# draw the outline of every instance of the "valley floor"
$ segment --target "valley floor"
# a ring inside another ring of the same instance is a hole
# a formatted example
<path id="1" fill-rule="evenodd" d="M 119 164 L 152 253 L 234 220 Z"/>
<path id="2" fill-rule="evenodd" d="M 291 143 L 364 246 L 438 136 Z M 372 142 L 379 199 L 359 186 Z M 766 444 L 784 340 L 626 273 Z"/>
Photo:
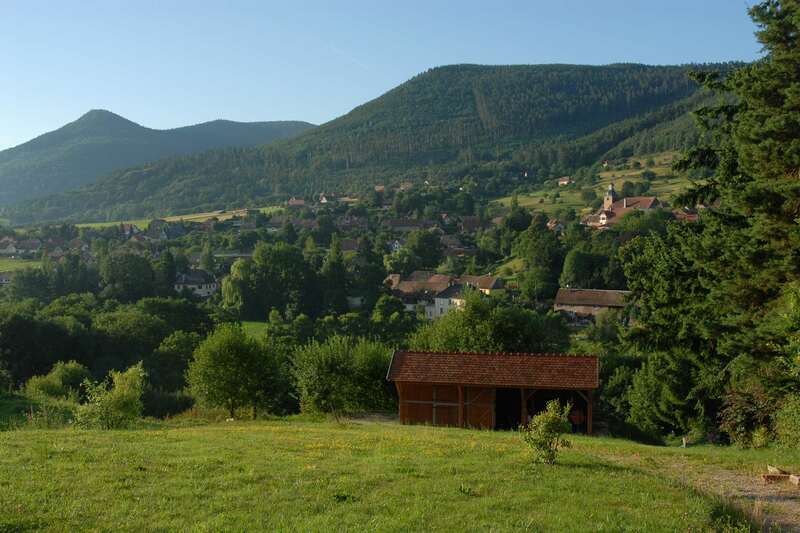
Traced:
<path id="1" fill-rule="evenodd" d="M 800 492 L 768 487 L 752 498 L 707 482 L 724 475 L 728 489 L 755 479 L 769 461 L 788 468 L 800 467 L 800 453 L 784 454 L 777 450 L 749 451 L 705 446 L 687 449 L 651 447 L 613 439 L 573 437 L 573 448 L 562 453 L 556 466 L 532 465 L 529 454 L 516 433 L 404 426 L 389 422 L 352 421 L 342 424 L 295 419 L 222 423 L 188 427 L 159 427 L 131 431 L 23 430 L 0 432 L 0 531 L 49 530 L 197 530 L 408 531 L 414 530 L 649 531 L 748 530 L 741 514 L 732 510 L 731 500 L 756 517 L 757 524 L 771 518 L 790 527 Z M 733 500 L 714 495 L 725 491 Z"/>

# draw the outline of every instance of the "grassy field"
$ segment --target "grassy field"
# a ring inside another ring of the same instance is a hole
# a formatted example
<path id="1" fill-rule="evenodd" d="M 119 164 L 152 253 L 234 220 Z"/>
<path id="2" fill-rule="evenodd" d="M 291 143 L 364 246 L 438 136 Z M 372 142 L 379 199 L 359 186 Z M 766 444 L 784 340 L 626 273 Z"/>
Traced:
<path id="1" fill-rule="evenodd" d="M 265 335 L 266 329 L 266 322 L 256 321 L 243 321 L 242 326 L 243 330 L 249 335 L 253 337 L 259 338 Z"/>
<path id="2" fill-rule="evenodd" d="M 711 464 L 736 473 L 773 459 L 768 453 L 700 447 L 688 449 L 658 448 L 610 439 L 575 437 L 573 449 L 564 452 L 556 466 L 534 465 L 516 433 L 404 426 L 388 422 L 353 421 L 342 424 L 294 419 L 223 423 L 191 427 L 158 427 L 133 431 L 27 430 L 0 432 L 0 531 L 47 530 L 129 530 L 410 531 L 517 530 L 540 531 L 705 531 L 743 525 L 741 516 L 720 498 L 697 490 L 678 479 L 684 472 Z M 680 473 L 659 471 L 659 464 L 684 463 Z"/>
<path id="3" fill-rule="evenodd" d="M 0 258 L 0 272 L 6 272 L 18 270 L 30 267 L 35 267 L 40 265 L 41 261 L 36 260 L 20 259 Z"/>
<path id="4" fill-rule="evenodd" d="M 651 189 L 647 194 L 656 196 L 667 201 L 688 186 L 689 182 L 686 177 L 680 176 L 669 178 L 663 177 L 675 175 L 670 166 L 678 154 L 667 152 L 645 157 L 630 159 L 640 161 L 643 168 L 610 170 L 599 173 L 599 181 L 593 188 L 600 198 L 611 183 L 620 192 L 625 181 L 638 182 L 644 181 L 639 175 L 645 170 L 651 170 L 660 177 L 651 182 Z M 553 215 L 558 210 L 564 208 L 572 208 L 579 212 L 589 213 L 589 209 L 581 198 L 580 189 L 571 186 L 562 188 L 543 190 L 518 197 L 519 204 L 523 207 Z M 511 196 L 496 200 L 505 207 L 511 204 Z M 650 168 L 645 168 L 645 163 L 651 156 L 656 164 Z M 554 200 L 552 195 L 555 191 L 559 193 L 559 198 Z"/>
<path id="5" fill-rule="evenodd" d="M 169 222 L 176 222 L 180 221 L 201 223 L 216 217 L 220 221 L 228 220 L 236 216 L 242 216 L 247 213 L 247 209 L 238 209 L 234 210 L 221 210 L 209 212 L 195 213 L 182 215 L 169 216 L 162 218 Z M 96 228 L 101 228 L 117 226 L 123 223 L 136 225 L 141 229 L 146 229 L 149 225 L 152 219 L 138 219 L 134 220 L 107 222 L 84 223 L 76 224 L 77 227 Z M 257 209 L 262 213 L 269 215 L 275 214 L 280 212 L 284 209 L 279 206 L 270 206 Z"/>
<path id="6" fill-rule="evenodd" d="M 135 225 L 141 229 L 146 229 L 149 225 L 151 219 L 133 219 L 133 220 L 105 222 L 83 223 L 76 224 L 75 226 L 79 228 L 83 227 L 84 228 L 100 229 L 109 227 L 118 226 L 122 224 L 131 224 Z"/>

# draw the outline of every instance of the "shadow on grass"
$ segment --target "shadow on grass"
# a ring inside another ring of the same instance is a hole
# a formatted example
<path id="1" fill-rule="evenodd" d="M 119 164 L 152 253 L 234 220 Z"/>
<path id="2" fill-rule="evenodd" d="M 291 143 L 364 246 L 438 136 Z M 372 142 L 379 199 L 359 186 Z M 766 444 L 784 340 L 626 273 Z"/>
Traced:
<path id="1" fill-rule="evenodd" d="M 21 533 L 31 531 L 40 531 L 45 525 L 32 519 L 21 518 L 17 520 L 13 519 L 4 519 L 0 518 L 0 533 Z"/>
<path id="2" fill-rule="evenodd" d="M 632 473 L 640 476 L 652 478 L 669 485 L 683 489 L 712 502 L 712 507 L 708 517 L 714 531 L 737 532 L 744 532 L 768 530 L 769 525 L 764 518 L 756 513 L 749 513 L 734 501 L 706 491 L 677 479 L 652 470 L 651 468 L 612 464 L 604 461 L 599 462 L 597 457 L 594 461 L 586 460 L 558 463 L 558 467 L 572 471 L 602 474 L 607 473 Z M 745 503 L 750 499 L 744 498 Z"/>

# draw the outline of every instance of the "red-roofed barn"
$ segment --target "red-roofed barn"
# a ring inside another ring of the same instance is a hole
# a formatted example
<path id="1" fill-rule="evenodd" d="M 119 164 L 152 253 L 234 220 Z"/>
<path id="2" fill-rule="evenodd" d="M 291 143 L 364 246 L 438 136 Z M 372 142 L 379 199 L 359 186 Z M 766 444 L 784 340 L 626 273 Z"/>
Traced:
<path id="1" fill-rule="evenodd" d="M 599 384 L 597 357 L 555 354 L 432 352 L 397 351 L 394 355 L 386 378 L 394 382 L 399 396 L 399 415 L 401 423 L 497 429 L 513 429 L 527 422 L 530 415 L 542 411 L 549 400 L 556 399 L 573 404 L 570 418 L 575 429 L 592 434 L 592 397 Z"/>

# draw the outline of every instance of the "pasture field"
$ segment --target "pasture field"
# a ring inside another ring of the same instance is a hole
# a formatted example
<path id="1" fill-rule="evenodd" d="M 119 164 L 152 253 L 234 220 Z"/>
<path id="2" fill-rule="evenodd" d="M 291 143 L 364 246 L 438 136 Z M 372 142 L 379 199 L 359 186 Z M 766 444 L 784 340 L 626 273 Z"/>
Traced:
<path id="1" fill-rule="evenodd" d="M 122 224 L 131 224 L 135 225 L 141 229 L 147 229 L 151 220 L 152 219 L 134 219 L 132 220 L 103 222 L 81 223 L 75 224 L 76 227 L 81 228 L 101 229 L 109 227 L 118 226 Z"/>
<path id="2" fill-rule="evenodd" d="M 640 176 L 643 171 L 650 170 L 659 177 L 652 181 L 650 191 L 646 194 L 656 196 L 667 201 L 677 194 L 683 191 L 690 183 L 687 177 L 676 175 L 671 169 L 671 165 L 677 154 L 670 152 L 666 152 L 646 157 L 632 158 L 631 161 L 638 160 L 642 166 L 638 169 L 618 169 L 605 171 L 598 174 L 599 180 L 592 188 L 601 199 L 609 184 L 613 183 L 617 191 L 621 191 L 624 181 L 630 181 L 634 183 L 645 181 Z M 554 215 L 559 209 L 572 208 L 580 214 L 587 214 L 591 211 L 581 197 L 581 190 L 574 185 L 571 186 L 540 190 L 533 193 L 518 196 L 519 205 L 535 211 L 539 211 L 549 215 Z M 496 201 L 506 207 L 510 205 L 512 196 L 507 196 Z M 654 159 L 655 165 L 648 168 L 644 163 L 650 158 Z M 558 198 L 552 196 L 557 192 Z"/>
<path id="3" fill-rule="evenodd" d="M 181 221 L 201 223 L 211 219 L 216 218 L 221 221 L 229 220 L 235 216 L 241 216 L 247 213 L 247 209 L 236 209 L 232 210 L 220 210 L 208 212 L 195 213 L 162 217 L 165 220 L 169 222 L 177 222 Z M 137 219 L 133 220 L 106 222 L 82 223 L 76 224 L 77 227 L 96 228 L 102 228 L 114 226 L 118 226 L 123 223 L 136 225 L 141 229 L 146 229 L 153 219 Z M 269 206 L 256 209 L 267 215 L 275 214 L 282 211 L 284 207 L 278 206 Z"/>
<path id="4" fill-rule="evenodd" d="M 732 502 L 762 518 L 771 508 L 743 499 L 727 499 L 703 489 L 694 476 L 701 478 L 707 470 L 746 479 L 770 460 L 786 466 L 800 466 L 798 454 L 701 446 L 686 449 L 647 446 L 620 440 L 574 436 L 572 448 L 563 452 L 555 466 L 534 465 L 517 432 L 496 432 L 400 425 L 389 421 L 325 421 L 297 418 L 191 425 L 180 419 L 165 423 L 148 423 L 146 428 L 128 431 L 22 430 L 0 432 L 0 531 L 52 530 L 353 531 L 511 531 L 749 531 L 752 525 Z"/>
<path id="5" fill-rule="evenodd" d="M 41 266 L 41 261 L 29 259 L 22 259 L 0 258 L 0 272 L 6 272 L 20 270 L 25 268 Z"/>

